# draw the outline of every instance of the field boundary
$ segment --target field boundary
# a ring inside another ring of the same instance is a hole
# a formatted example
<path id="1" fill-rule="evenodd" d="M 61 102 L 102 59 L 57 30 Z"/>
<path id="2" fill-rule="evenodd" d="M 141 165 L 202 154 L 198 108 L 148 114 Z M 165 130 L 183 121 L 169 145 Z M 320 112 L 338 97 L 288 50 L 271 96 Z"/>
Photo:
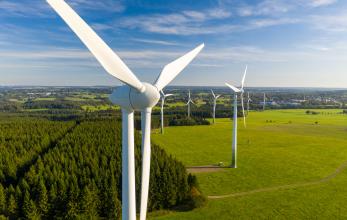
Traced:
<path id="1" fill-rule="evenodd" d="M 250 195 L 262 192 L 270 192 L 280 190 L 292 189 L 297 188 L 309 186 L 316 185 L 327 182 L 334 178 L 344 170 L 347 168 L 347 160 L 339 166 L 334 172 L 325 177 L 321 179 L 307 182 L 290 184 L 272 187 L 266 187 L 248 191 L 240 192 L 224 195 L 211 195 L 207 197 L 210 199 L 220 199 L 234 197 L 238 197 Z"/>

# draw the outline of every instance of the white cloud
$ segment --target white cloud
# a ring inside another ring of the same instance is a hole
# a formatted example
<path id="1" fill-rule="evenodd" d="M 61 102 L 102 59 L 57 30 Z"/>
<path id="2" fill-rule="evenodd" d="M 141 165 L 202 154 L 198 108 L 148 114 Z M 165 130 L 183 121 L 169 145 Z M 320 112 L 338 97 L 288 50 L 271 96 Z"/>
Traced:
<path id="1" fill-rule="evenodd" d="M 289 1 L 281 0 L 265 0 L 255 5 L 249 5 L 245 4 L 237 8 L 237 14 L 240 16 L 267 16 L 282 15 L 289 12 L 299 8 L 306 7 L 318 7 L 331 5 L 337 2 L 339 0 L 293 0 Z"/>
<path id="2" fill-rule="evenodd" d="M 125 7 L 125 6 L 121 0 L 104 0 L 100 1 L 90 0 L 68 0 L 67 2 L 71 4 L 69 5 L 76 6 L 83 10 L 83 9 L 88 10 L 96 10 L 114 12 L 120 12 L 124 11 Z"/>
<path id="3" fill-rule="evenodd" d="M 213 21 L 226 18 L 231 16 L 231 14 L 224 11 L 218 11 L 218 9 L 214 9 L 203 12 L 187 11 L 165 15 L 157 14 L 151 15 L 130 17 L 123 19 L 120 23 L 120 27 L 134 29 L 138 29 L 147 32 L 171 35 L 183 35 L 214 34 L 218 34 L 236 32 L 251 30 L 270 26 L 297 23 L 299 19 L 285 18 L 266 18 L 250 19 L 233 25 L 232 21 L 215 23 Z"/>
<path id="4" fill-rule="evenodd" d="M 337 2 L 337 0 L 310 0 L 309 4 L 314 7 L 326 6 L 329 5 L 333 4 Z"/>
<path id="5" fill-rule="evenodd" d="M 328 32 L 347 32 L 347 14 L 345 13 L 337 13 L 339 14 L 327 15 L 314 15 L 310 17 L 309 24 L 313 26 L 314 28 Z"/>
<path id="6" fill-rule="evenodd" d="M 282 14 L 287 12 L 293 8 L 293 4 L 287 1 L 277 0 L 265 0 L 256 5 L 245 5 L 238 8 L 238 14 L 241 16 L 252 16 L 267 15 L 271 15 Z"/>
<path id="7" fill-rule="evenodd" d="M 41 1 L 35 0 L 23 0 L 19 1 L 5 0 L 0 0 L 0 16 L 6 17 L 20 16 L 27 17 L 31 16 L 40 17 L 48 17 L 53 15 L 52 10 L 46 1 L 40 0 Z M 84 10 L 97 10 L 111 12 L 122 12 L 125 8 L 122 1 L 106 0 L 101 1 L 87 0 L 68 0 L 67 2 L 74 8 Z"/>
<path id="8" fill-rule="evenodd" d="M 272 63 L 307 60 L 344 60 L 347 54 L 347 44 L 345 44 L 344 49 L 337 50 L 336 48 L 341 47 L 341 43 L 328 50 L 322 47 L 318 49 L 313 45 L 311 49 L 316 49 L 318 50 L 307 50 L 308 46 L 299 50 L 288 51 L 286 50 L 276 50 L 266 49 L 254 46 L 232 46 L 221 48 L 207 48 L 199 55 L 194 63 L 195 66 L 206 67 L 219 67 L 225 65 L 230 65 L 230 62 L 259 62 Z M 101 68 L 98 63 L 88 50 L 84 49 L 75 49 L 53 48 L 46 49 L 42 48 L 34 51 L 0 51 L 0 58 L 2 65 L 13 63 L 18 63 L 22 65 L 29 65 L 39 63 L 43 65 L 46 61 L 48 65 L 52 64 L 66 66 L 67 62 L 72 69 L 75 66 L 96 67 Z M 154 50 L 116 50 L 120 57 L 132 68 L 161 68 L 166 64 L 188 52 L 191 48 L 172 51 L 160 49 Z"/>
<path id="9" fill-rule="evenodd" d="M 46 4 L 42 4 L 42 2 L 35 1 L 31 2 L 25 1 L 15 1 L 3 0 L 1 1 L 0 2 L 0 16 L 25 16 L 25 17 L 34 15 L 40 17 L 44 16 L 48 16 L 46 12 L 48 11 L 48 5 Z"/>
<path id="10" fill-rule="evenodd" d="M 175 42 L 168 41 L 156 40 L 148 39 L 136 38 L 132 38 L 131 40 L 142 43 L 151 44 L 165 45 L 168 46 L 175 46 L 180 45 L 179 43 Z"/>

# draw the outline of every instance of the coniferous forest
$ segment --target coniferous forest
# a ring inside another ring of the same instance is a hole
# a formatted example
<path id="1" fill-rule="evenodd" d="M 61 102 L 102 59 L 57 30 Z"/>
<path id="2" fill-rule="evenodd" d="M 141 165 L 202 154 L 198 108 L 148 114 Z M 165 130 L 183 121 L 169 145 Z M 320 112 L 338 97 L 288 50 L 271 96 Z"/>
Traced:
<path id="1" fill-rule="evenodd" d="M 0 117 L 0 147 L 1 153 L 0 162 L 0 219 L 120 219 L 121 215 L 121 122 L 113 117 L 98 117 L 73 121 L 53 121 L 46 119 L 34 117 L 27 118 L 9 117 Z M 192 204 L 197 185 L 195 177 L 187 174 L 186 170 L 182 163 L 168 155 L 158 146 L 152 145 L 152 153 L 149 202 L 148 207 L 149 211 L 165 209 Z M 136 186 L 138 204 L 140 199 L 141 159 L 141 143 L 140 135 L 137 131 L 135 140 L 136 144 Z"/>

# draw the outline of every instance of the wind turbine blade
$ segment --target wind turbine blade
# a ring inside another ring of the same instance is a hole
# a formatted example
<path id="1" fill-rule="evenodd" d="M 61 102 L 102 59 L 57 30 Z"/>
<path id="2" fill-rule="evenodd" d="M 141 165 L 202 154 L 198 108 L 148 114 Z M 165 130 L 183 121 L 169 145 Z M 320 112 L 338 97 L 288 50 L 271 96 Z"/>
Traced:
<path id="1" fill-rule="evenodd" d="M 201 44 L 200 46 L 189 52 L 183 56 L 168 64 L 164 67 L 161 73 L 155 83 L 155 87 L 157 87 L 159 91 L 160 90 L 164 88 L 167 85 L 185 68 L 198 54 L 203 48 L 205 44 Z"/>
<path id="2" fill-rule="evenodd" d="M 217 95 L 216 98 L 217 100 L 220 96 L 221 98 L 221 95 Z"/>
<path id="3" fill-rule="evenodd" d="M 92 29 L 67 3 L 63 0 L 46 0 L 51 6 L 60 16 L 80 39 L 95 57 L 107 72 L 121 81 L 138 90 L 139 91 L 143 91 L 145 87 L 143 85 L 127 66 L 123 62 L 118 56 Z"/>
<path id="4" fill-rule="evenodd" d="M 244 100 L 243 93 L 241 93 L 241 101 L 242 111 L 243 117 L 244 127 L 246 127 L 246 120 L 245 113 L 244 104 Z"/>
<path id="5" fill-rule="evenodd" d="M 175 94 L 165 94 L 165 97 L 173 96 Z"/>
<path id="6" fill-rule="evenodd" d="M 212 89 L 211 88 L 211 92 L 214 98 L 216 98 L 216 97 Z"/>
<path id="7" fill-rule="evenodd" d="M 241 91 L 239 89 L 227 83 L 224 84 L 227 86 L 235 92 L 238 93 Z"/>
<path id="8" fill-rule="evenodd" d="M 245 88 L 244 87 L 245 80 L 247 72 L 248 66 L 246 66 L 244 74 L 242 80 L 241 85 L 241 89 Z"/>
<path id="9" fill-rule="evenodd" d="M 141 195 L 140 220 L 145 220 L 146 218 L 147 209 L 148 197 L 149 186 L 150 174 L 150 169 L 151 147 L 150 137 L 151 127 L 151 110 L 152 109 L 148 108 L 141 112 L 142 142 L 142 174 Z"/>

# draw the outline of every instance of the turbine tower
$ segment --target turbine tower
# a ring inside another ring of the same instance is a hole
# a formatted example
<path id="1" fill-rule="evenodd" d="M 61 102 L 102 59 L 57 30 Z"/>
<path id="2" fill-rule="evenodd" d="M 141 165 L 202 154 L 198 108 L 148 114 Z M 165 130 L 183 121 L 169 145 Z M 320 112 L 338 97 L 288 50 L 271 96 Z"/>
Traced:
<path id="1" fill-rule="evenodd" d="M 217 99 L 222 95 L 215 95 L 215 94 L 211 88 L 211 92 L 213 97 L 213 125 L 215 122 L 215 115 L 216 109 Z"/>
<path id="2" fill-rule="evenodd" d="M 164 94 L 164 93 L 161 89 L 161 134 L 164 134 L 164 107 L 165 99 L 168 97 L 174 95 L 172 94 Z"/>
<path id="3" fill-rule="evenodd" d="M 231 168 L 237 168 L 237 112 L 238 108 L 237 105 L 238 93 L 240 93 L 241 99 L 241 103 L 243 115 L 244 125 L 246 128 L 245 118 L 244 105 L 243 101 L 244 85 L 245 79 L 247 72 L 247 65 L 241 82 L 241 87 L 239 88 L 237 88 L 227 83 L 226 84 L 234 93 L 234 100 L 233 123 L 232 152 Z"/>
<path id="4" fill-rule="evenodd" d="M 111 102 L 121 106 L 122 112 L 122 218 L 128 220 L 136 220 L 135 169 L 134 140 L 134 111 L 141 111 L 142 143 L 142 175 L 141 206 L 140 219 L 143 220 L 146 218 L 148 195 L 151 150 L 150 143 L 151 117 L 152 107 L 156 105 L 160 98 L 160 91 L 167 85 L 194 59 L 204 46 L 204 43 L 185 55 L 165 66 L 154 85 L 140 81 L 119 57 L 92 29 L 64 0 L 47 0 L 47 1 L 79 38 L 91 52 L 107 72 L 127 85 L 116 88 L 110 96 Z"/>
<path id="5" fill-rule="evenodd" d="M 264 92 L 263 97 L 263 111 L 265 111 L 266 107 L 266 95 Z"/>
<path id="6" fill-rule="evenodd" d="M 190 90 L 189 89 L 188 96 L 188 102 L 186 103 L 188 111 L 187 115 L 189 119 L 191 115 L 191 113 L 190 103 L 191 103 L 195 105 L 196 104 L 192 101 L 191 96 Z"/>

